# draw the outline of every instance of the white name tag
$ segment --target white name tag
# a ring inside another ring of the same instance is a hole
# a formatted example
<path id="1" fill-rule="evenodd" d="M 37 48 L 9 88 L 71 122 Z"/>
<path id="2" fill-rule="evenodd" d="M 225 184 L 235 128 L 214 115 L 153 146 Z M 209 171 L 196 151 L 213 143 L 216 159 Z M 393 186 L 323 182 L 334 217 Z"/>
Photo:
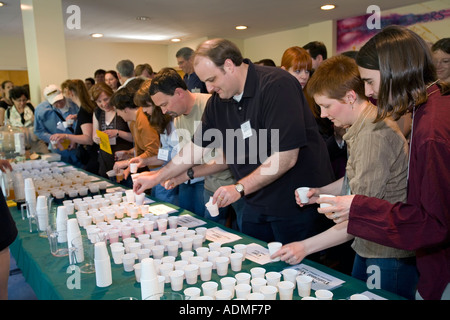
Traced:
<path id="1" fill-rule="evenodd" d="M 242 124 L 241 123 L 241 128 L 244 140 L 252 136 L 252 131 L 250 122 L 249 120 Z"/>
<path id="2" fill-rule="evenodd" d="M 157 158 L 160 160 L 164 161 L 168 161 L 169 157 L 169 150 L 160 148 L 158 152 L 158 154 Z"/>

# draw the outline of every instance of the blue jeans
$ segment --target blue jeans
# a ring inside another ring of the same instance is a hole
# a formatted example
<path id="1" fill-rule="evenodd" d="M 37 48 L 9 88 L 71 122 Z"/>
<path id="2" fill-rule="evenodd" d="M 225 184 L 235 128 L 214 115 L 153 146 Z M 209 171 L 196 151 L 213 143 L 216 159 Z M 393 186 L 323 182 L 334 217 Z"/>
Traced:
<path id="1" fill-rule="evenodd" d="M 151 191 L 151 196 L 157 199 L 157 200 L 173 204 L 178 206 L 179 201 L 178 200 L 178 196 L 179 190 L 178 185 L 176 188 L 169 190 L 165 189 L 161 184 L 157 184 L 159 185 L 154 186 Z"/>
<path id="2" fill-rule="evenodd" d="M 242 212 L 244 205 L 244 200 L 245 199 L 241 198 L 230 206 L 219 208 L 219 215 L 215 217 L 212 217 L 209 212 L 205 207 L 204 217 L 212 221 L 225 225 L 227 218 L 230 213 L 231 207 L 233 208 L 236 214 L 236 218 L 237 226 L 238 230 L 241 230 L 242 224 Z M 204 202 L 207 203 L 212 195 L 213 197 L 214 192 L 204 189 Z"/>
<path id="3" fill-rule="evenodd" d="M 204 181 L 200 181 L 193 184 L 186 184 L 184 183 L 179 185 L 179 207 L 186 210 L 190 211 L 202 217 L 204 216 L 205 206 L 203 195 L 204 185 Z"/>
<path id="4" fill-rule="evenodd" d="M 380 271 L 379 277 L 380 288 L 391 292 L 411 300 L 415 299 L 416 288 L 418 280 L 418 273 L 415 261 L 415 257 L 398 259 L 396 258 L 364 258 L 356 254 L 352 274 L 352 276 L 365 282 L 372 276 L 371 270 L 367 273 L 369 266 L 377 266 Z"/>

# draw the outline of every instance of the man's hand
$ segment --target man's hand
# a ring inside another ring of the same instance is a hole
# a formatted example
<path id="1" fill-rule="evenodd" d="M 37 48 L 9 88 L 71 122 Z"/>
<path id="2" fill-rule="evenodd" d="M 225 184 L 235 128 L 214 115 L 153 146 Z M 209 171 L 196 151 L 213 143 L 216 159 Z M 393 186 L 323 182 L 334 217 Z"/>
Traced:
<path id="1" fill-rule="evenodd" d="M 149 172 L 144 172 L 140 174 L 139 175 L 135 180 L 133 184 L 133 189 L 136 194 L 140 194 L 146 190 L 149 189 L 153 188 L 155 186 L 160 183 L 160 178 L 158 174 L 158 171 L 147 171 Z"/>
<path id="2" fill-rule="evenodd" d="M 217 203 L 218 207 L 225 207 L 237 201 L 241 198 L 241 194 L 235 189 L 235 185 L 226 185 L 228 186 L 223 186 L 217 189 L 213 196 L 213 204 Z"/>

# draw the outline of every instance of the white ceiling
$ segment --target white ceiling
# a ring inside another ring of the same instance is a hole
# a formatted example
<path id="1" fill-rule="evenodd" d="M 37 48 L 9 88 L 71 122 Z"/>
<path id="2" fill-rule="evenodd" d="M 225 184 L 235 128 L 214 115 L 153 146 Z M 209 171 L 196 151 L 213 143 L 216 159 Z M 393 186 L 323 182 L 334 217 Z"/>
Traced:
<path id="1" fill-rule="evenodd" d="M 382 11 L 422 2 L 418 0 L 325 0 L 321 1 L 313 0 L 121 0 L 62 0 L 64 22 L 71 16 L 65 11 L 69 5 L 76 5 L 80 7 L 81 15 L 81 29 L 75 30 L 65 29 L 66 39 L 89 39 L 89 35 L 93 33 L 104 33 L 104 38 L 96 40 L 109 42 L 122 41 L 129 41 L 136 42 L 145 41 L 156 44 L 169 44 L 171 38 L 180 38 L 185 41 L 204 37 L 245 38 L 302 27 L 310 24 L 327 20 L 336 20 L 365 14 L 369 5 L 377 4 Z M 20 8 L 20 0 L 0 0 L 7 5 L 0 8 L 0 36 L 11 36 L 18 37 L 23 36 L 22 22 Z M 327 1 L 337 5 L 337 9 L 326 12 L 319 9 L 320 5 L 327 3 Z M 248 25 L 248 30 L 238 31 L 234 29 L 236 25 Z M 147 21 L 137 21 L 137 16 L 146 16 L 151 19 Z"/>

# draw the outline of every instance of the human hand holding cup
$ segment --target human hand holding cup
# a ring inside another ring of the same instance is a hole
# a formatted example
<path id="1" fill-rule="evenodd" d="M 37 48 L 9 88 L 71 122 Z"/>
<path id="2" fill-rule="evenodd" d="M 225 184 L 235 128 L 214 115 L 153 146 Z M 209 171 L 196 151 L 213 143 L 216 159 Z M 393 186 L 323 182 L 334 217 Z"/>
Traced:
<path id="1" fill-rule="evenodd" d="M 316 203 L 316 201 L 319 195 L 319 188 L 300 187 L 295 190 L 295 196 L 296 202 L 301 208 L 305 205 L 312 204 Z"/>
<path id="2" fill-rule="evenodd" d="M 350 208 L 355 195 L 340 196 L 326 195 L 320 195 L 320 198 L 316 202 L 321 205 L 319 209 L 318 207 L 318 212 L 326 215 L 326 217 L 332 220 L 336 223 L 340 223 L 348 220 Z"/>

